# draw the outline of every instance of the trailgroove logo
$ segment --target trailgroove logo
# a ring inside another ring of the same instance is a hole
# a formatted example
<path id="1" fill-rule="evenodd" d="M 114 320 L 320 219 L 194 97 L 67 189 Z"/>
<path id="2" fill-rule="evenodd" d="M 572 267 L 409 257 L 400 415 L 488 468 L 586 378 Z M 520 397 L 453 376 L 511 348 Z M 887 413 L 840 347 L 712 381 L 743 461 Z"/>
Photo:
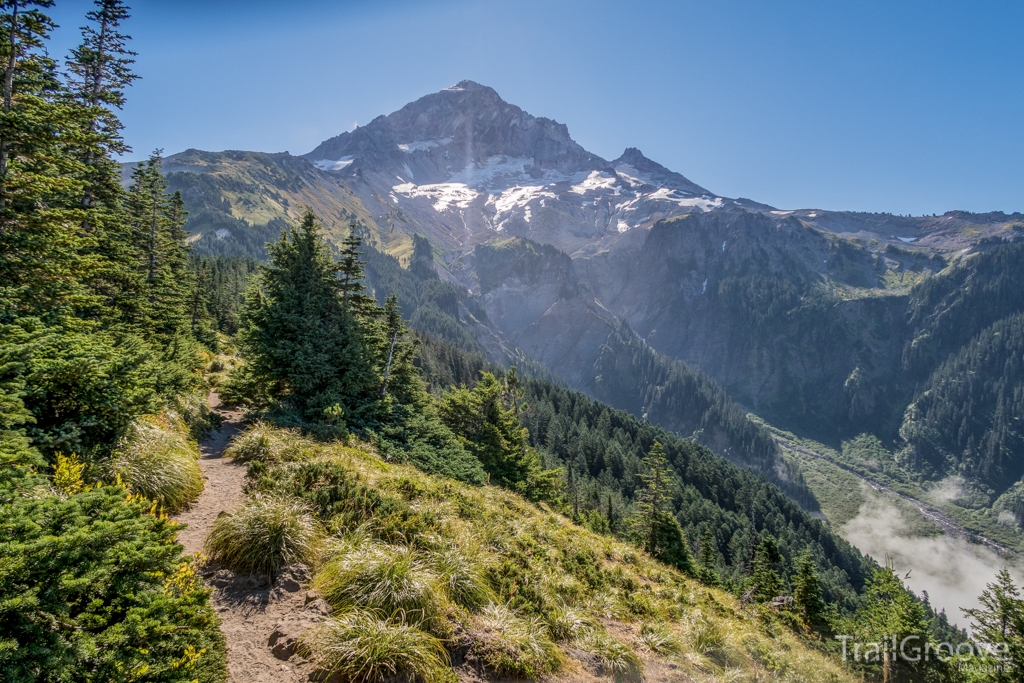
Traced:
<path id="1" fill-rule="evenodd" d="M 947 662 L 956 658 L 961 669 L 967 668 L 973 671 L 980 666 L 986 671 L 991 667 L 998 667 L 991 670 L 1004 670 L 1009 652 L 1007 643 L 981 644 L 971 641 L 966 641 L 955 645 L 945 642 L 938 643 L 928 642 L 921 644 L 922 638 L 917 635 L 908 635 L 901 640 L 895 635 L 889 636 L 882 640 L 868 643 L 857 642 L 854 636 L 840 635 L 834 637 L 842 642 L 842 662 L 873 663 L 900 660 L 908 662 L 936 661 Z M 974 658 L 982 661 L 973 662 Z"/>

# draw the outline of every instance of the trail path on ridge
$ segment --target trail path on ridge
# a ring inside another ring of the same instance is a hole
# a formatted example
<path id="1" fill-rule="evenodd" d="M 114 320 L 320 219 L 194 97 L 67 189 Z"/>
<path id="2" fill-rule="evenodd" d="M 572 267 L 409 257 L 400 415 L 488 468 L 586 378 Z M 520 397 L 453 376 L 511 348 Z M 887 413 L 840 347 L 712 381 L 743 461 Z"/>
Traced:
<path id="1" fill-rule="evenodd" d="M 214 566 L 201 571 L 208 586 L 214 590 L 210 600 L 222 621 L 221 629 L 227 640 L 229 683 L 295 683 L 307 681 L 310 667 L 304 660 L 293 658 L 287 662 L 275 658 L 268 646 L 268 640 L 278 624 L 292 622 L 303 616 L 306 592 L 300 583 L 283 576 L 276 587 L 269 585 L 269 577 L 240 575 Z M 223 458 L 223 453 L 231 438 L 242 430 L 243 412 L 224 408 L 216 392 L 210 392 L 209 406 L 225 419 L 220 428 L 208 435 L 201 445 L 200 465 L 205 477 L 204 491 L 193 505 L 174 519 L 189 526 L 179 532 L 178 539 L 187 554 L 199 552 L 217 517 L 223 512 L 231 512 L 242 506 L 245 499 L 242 490 L 246 467 Z"/>

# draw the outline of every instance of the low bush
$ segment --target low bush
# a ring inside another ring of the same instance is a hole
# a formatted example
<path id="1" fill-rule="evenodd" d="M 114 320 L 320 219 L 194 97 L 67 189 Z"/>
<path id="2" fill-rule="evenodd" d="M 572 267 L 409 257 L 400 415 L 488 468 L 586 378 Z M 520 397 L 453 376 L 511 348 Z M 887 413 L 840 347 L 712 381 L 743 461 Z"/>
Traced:
<path id="1" fill-rule="evenodd" d="M 205 549 L 209 557 L 238 572 L 276 574 L 282 566 L 297 562 L 308 562 L 315 558 L 317 534 L 313 516 L 308 507 L 299 501 L 262 496 L 254 496 L 238 511 L 220 516 L 215 522 L 206 541 Z"/>
<path id="2" fill-rule="evenodd" d="M 190 438 L 187 427 L 181 418 L 172 413 L 158 416 L 145 416 L 136 420 L 125 437 L 121 439 L 110 457 L 99 462 L 89 474 L 90 478 L 111 481 L 119 477 L 132 491 L 158 503 L 167 513 L 175 513 L 186 508 L 203 490 L 204 482 L 198 459 L 200 454 L 196 443 Z"/>
<path id="3" fill-rule="evenodd" d="M 475 634 L 477 638 L 469 652 L 479 659 L 485 667 L 500 675 L 534 680 L 556 671 L 561 667 L 562 659 L 559 649 L 550 639 L 546 626 L 539 617 L 527 618 L 518 616 L 507 607 L 493 604 L 485 607 L 476 619 Z"/>
<path id="4" fill-rule="evenodd" d="M 179 526 L 165 518 L 149 514 L 151 503 L 130 495 L 123 487 L 97 488 L 69 496 L 17 496 L 0 510 L 0 679 L 15 683 L 80 681 L 88 683 L 135 680 L 148 683 L 177 683 L 194 680 L 215 683 L 227 680 L 225 645 L 216 614 L 209 605 L 209 595 L 175 540 Z"/>
<path id="5" fill-rule="evenodd" d="M 412 680 L 421 683 L 449 683 L 456 680 L 450 666 L 448 655 L 440 640 L 426 632 L 404 622 L 389 620 L 370 610 L 354 609 L 328 619 L 303 636 L 299 650 L 312 661 L 319 671 L 349 683 L 381 683 L 392 680 Z"/>

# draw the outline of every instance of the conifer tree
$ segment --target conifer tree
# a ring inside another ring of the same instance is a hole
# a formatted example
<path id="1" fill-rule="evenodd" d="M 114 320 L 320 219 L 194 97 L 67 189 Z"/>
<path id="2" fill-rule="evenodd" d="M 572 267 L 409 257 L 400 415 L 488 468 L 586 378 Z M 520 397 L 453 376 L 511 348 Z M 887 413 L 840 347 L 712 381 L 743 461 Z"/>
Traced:
<path id="1" fill-rule="evenodd" d="M 974 621 L 972 632 L 976 641 L 989 647 L 996 661 L 985 663 L 991 665 L 992 671 L 984 680 L 1001 683 L 1019 680 L 1020 673 L 1024 671 L 1024 601 L 1008 570 L 1004 567 L 998 574 L 994 582 L 987 585 L 979 599 L 980 607 L 962 611 Z"/>
<path id="2" fill-rule="evenodd" d="M 804 625 L 808 628 L 818 628 L 822 625 L 825 607 L 822 597 L 821 585 L 818 577 L 814 559 L 809 549 L 796 558 L 793 579 L 793 592 L 794 606 Z"/>
<path id="3" fill-rule="evenodd" d="M 82 228 L 93 240 L 92 252 L 98 261 L 96 271 L 88 281 L 91 289 L 100 296 L 105 309 L 101 315 L 109 321 L 112 315 L 120 316 L 140 294 L 142 286 L 136 263 L 130 222 L 123 210 L 124 191 L 121 185 L 121 167 L 113 157 L 131 151 L 121 136 L 122 125 L 117 114 L 125 103 L 125 90 L 137 77 L 131 70 L 135 54 L 126 47 L 130 37 L 120 33 L 120 26 L 128 17 L 128 8 L 119 0 L 96 0 L 94 10 L 86 14 L 88 24 L 82 27 L 82 42 L 72 50 L 68 61 L 68 99 L 82 122 L 82 130 L 69 152 L 82 164 L 81 179 L 83 186 L 80 202 L 84 212 Z"/>
<path id="4" fill-rule="evenodd" d="M 923 652 L 931 639 L 924 605 L 908 592 L 894 570 L 890 562 L 885 567 L 876 569 L 865 590 L 863 606 L 858 610 L 853 619 L 852 635 L 858 642 L 869 644 L 862 654 L 862 662 L 878 670 L 884 681 L 907 681 L 924 679 L 923 673 L 933 676 L 933 680 L 942 680 L 943 663 L 933 656 L 929 660 L 913 661 L 898 655 L 898 647 L 908 638 L 909 647 L 918 648 Z M 935 651 L 934 642 L 930 650 Z"/>
<path id="5" fill-rule="evenodd" d="M 527 444 L 528 433 L 510 406 L 506 406 L 504 400 L 504 387 L 492 373 L 482 372 L 481 379 L 473 389 L 463 387 L 453 390 L 442 398 L 439 409 L 443 421 L 462 441 L 467 450 L 477 457 L 491 478 L 491 483 L 512 488 L 534 499 L 551 499 L 557 489 L 560 470 L 544 470 L 538 453 Z"/>
<path id="6" fill-rule="evenodd" d="M 643 461 L 643 470 L 639 475 L 642 485 L 637 494 L 632 523 L 633 533 L 644 550 L 658 559 L 675 566 L 689 573 L 693 573 L 692 555 L 685 535 L 672 511 L 671 503 L 675 488 L 674 476 L 661 443 L 656 440 Z"/>
<path id="7" fill-rule="evenodd" d="M 345 295 L 352 295 L 351 281 L 347 293 L 344 280 L 337 277 L 338 267 L 320 235 L 316 217 L 308 210 L 298 227 L 281 235 L 270 247 L 271 262 L 262 267 L 248 295 L 243 314 L 242 347 L 254 377 L 267 384 L 273 396 L 293 405 L 307 420 L 322 421 L 326 410 L 340 408 L 349 424 L 358 428 L 372 427 L 376 422 L 380 380 L 375 370 L 373 343 L 359 323 Z M 350 274 L 362 269 L 360 265 L 349 263 Z"/>
<path id="8" fill-rule="evenodd" d="M 700 540 L 700 545 L 698 559 L 698 578 L 704 583 L 710 585 L 717 585 L 719 581 L 718 573 L 716 568 L 718 556 L 718 551 L 714 536 L 710 526 L 706 526 Z"/>
<path id="9" fill-rule="evenodd" d="M 357 232 L 357 225 L 353 222 L 350 226 L 350 233 L 343 241 L 337 268 L 340 280 L 339 290 L 344 305 L 350 308 L 355 316 L 369 322 L 378 316 L 379 310 L 374 299 L 364 293 L 366 289 L 363 262 L 359 257 L 363 254 L 360 250 L 362 239 Z"/>
<path id="10" fill-rule="evenodd" d="M 769 533 L 765 533 L 761 538 L 754 556 L 750 580 L 755 588 L 755 598 L 761 602 L 767 602 L 783 593 L 783 584 L 776 567 L 783 559 L 778 547 L 777 539 Z"/>
<path id="11" fill-rule="evenodd" d="M 3 99 L 0 105 L 0 322 L 8 322 L 16 316 L 29 315 L 44 317 L 49 321 L 64 319 L 94 302 L 82 281 L 95 267 L 95 259 L 87 254 L 93 240 L 76 228 L 82 216 L 77 199 L 82 187 L 76 179 L 82 166 L 64 152 L 68 142 L 78 134 L 77 118 L 59 99 L 59 85 L 52 60 L 47 56 L 44 45 L 54 23 L 39 10 L 53 5 L 50 1 L 8 0 L 0 3 L 0 62 L 3 66 Z"/>

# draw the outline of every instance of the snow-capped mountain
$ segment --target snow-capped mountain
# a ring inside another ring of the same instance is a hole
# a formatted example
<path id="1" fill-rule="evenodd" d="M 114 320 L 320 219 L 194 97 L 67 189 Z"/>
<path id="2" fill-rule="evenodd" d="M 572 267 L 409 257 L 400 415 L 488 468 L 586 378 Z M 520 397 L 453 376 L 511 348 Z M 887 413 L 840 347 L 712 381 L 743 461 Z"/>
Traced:
<path id="1" fill-rule="evenodd" d="M 648 159 L 636 149 L 627 149 L 620 158 L 609 162 L 585 150 L 570 137 L 567 127 L 550 119 L 533 116 L 502 100 L 493 89 L 466 80 L 453 87 L 424 97 L 387 116 L 381 116 L 364 126 L 326 141 L 304 157 L 320 170 L 341 176 L 367 206 L 379 206 L 382 214 L 397 210 L 414 221 L 435 226 L 439 239 L 463 247 L 499 236 L 521 236 L 552 244 L 570 253 L 596 246 L 634 228 L 649 228 L 657 220 L 686 213 L 713 211 L 728 201 Z"/>

